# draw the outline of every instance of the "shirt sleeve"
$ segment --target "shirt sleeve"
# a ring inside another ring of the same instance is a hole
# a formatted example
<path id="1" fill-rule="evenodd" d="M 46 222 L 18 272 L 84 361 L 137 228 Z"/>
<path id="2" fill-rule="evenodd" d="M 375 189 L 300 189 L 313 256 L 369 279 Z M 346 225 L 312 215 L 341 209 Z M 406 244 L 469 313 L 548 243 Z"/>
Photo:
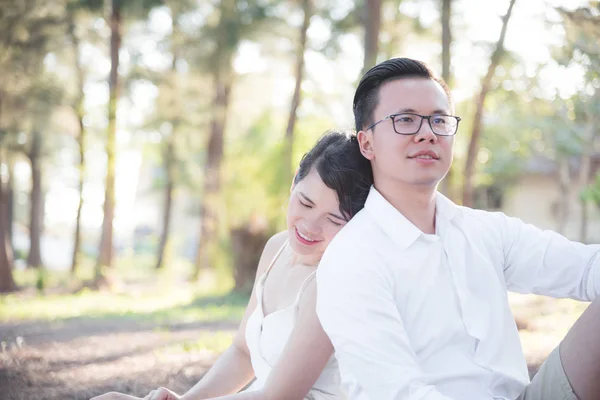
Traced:
<path id="1" fill-rule="evenodd" d="M 317 274 L 317 314 L 324 329 L 334 345 L 336 357 L 342 371 L 352 377 L 371 400 L 453 400 L 437 392 L 436 387 L 423 383 L 423 373 L 419 366 L 395 302 L 392 276 L 386 276 L 384 268 L 372 260 L 368 262 L 361 255 L 361 251 L 354 246 L 334 240 L 330 245 L 320 263 Z"/>
<path id="2" fill-rule="evenodd" d="M 600 245 L 587 245 L 569 240 L 557 233 L 550 231 L 544 231 L 532 225 L 527 224 L 516 218 L 511 218 L 500 213 L 501 218 L 503 249 L 505 258 L 504 275 L 509 290 L 521 293 L 532 293 L 561 298 L 566 297 L 578 300 L 593 301 L 600 293 Z"/>

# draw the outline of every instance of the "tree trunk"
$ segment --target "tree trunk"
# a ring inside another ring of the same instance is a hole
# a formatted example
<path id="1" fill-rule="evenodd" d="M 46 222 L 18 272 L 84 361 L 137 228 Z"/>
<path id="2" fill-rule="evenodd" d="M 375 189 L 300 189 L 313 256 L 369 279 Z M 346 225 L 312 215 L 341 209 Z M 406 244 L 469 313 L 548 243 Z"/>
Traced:
<path id="1" fill-rule="evenodd" d="M 156 265 L 156 270 L 163 267 L 165 249 L 167 245 L 169 237 L 172 214 L 173 197 L 174 187 L 174 170 L 176 157 L 175 150 L 175 134 L 178 129 L 177 125 L 178 125 L 177 121 L 174 121 L 172 131 L 166 139 L 167 143 L 164 156 L 164 164 L 166 172 L 166 185 L 164 194 L 165 198 L 164 203 L 162 223 L 162 231 L 159 243 Z"/>
<path id="2" fill-rule="evenodd" d="M 364 53 L 364 58 L 362 74 L 363 75 L 372 67 L 376 64 L 378 52 L 379 36 L 381 21 L 381 6 L 382 0 L 365 0 L 364 16 L 365 18 L 364 22 L 365 30 Z"/>
<path id="3" fill-rule="evenodd" d="M 451 85 L 451 45 L 452 40 L 451 29 L 451 6 L 452 0 L 442 0 L 442 21 L 441 19 L 442 27 L 442 77 L 447 84 Z"/>
<path id="4" fill-rule="evenodd" d="M 86 130 L 83 122 L 84 114 L 84 78 L 83 69 L 79 60 L 79 39 L 75 33 L 75 22 L 73 13 L 71 10 L 68 17 L 69 24 L 68 29 L 68 33 L 71 39 L 73 53 L 77 79 L 78 91 L 78 95 L 73 107 L 78 122 L 79 130 L 78 140 L 77 138 L 79 153 L 79 180 L 78 182 L 79 196 L 73 243 L 74 242 L 71 266 L 71 274 L 75 275 L 78 264 L 78 256 L 81 243 L 81 220 L 83 205 L 83 192 L 86 168 L 85 151 L 85 146 Z"/>
<path id="5" fill-rule="evenodd" d="M 211 125 L 211 131 L 207 149 L 207 159 L 204 170 L 204 182 L 203 199 L 200 212 L 201 230 L 195 266 L 195 278 L 199 277 L 201 271 L 208 268 L 210 264 L 210 251 L 216 241 L 218 222 L 218 202 L 221 180 L 221 164 L 223 156 L 223 145 L 227 110 L 232 82 L 225 79 L 219 69 L 215 74 L 215 87 L 214 116 Z"/>
<path id="6" fill-rule="evenodd" d="M 592 156 L 594 151 L 597 147 L 597 143 L 600 139 L 600 135 L 597 124 L 598 119 L 594 105 L 596 105 L 600 99 L 600 94 L 596 93 L 592 99 L 587 104 L 585 111 L 587 123 L 580 162 L 580 167 L 578 181 L 578 191 L 580 195 L 581 214 L 580 219 L 580 242 L 587 243 L 589 210 L 588 207 L 588 200 L 581 194 L 588 186 L 593 178 L 592 173 Z"/>
<path id="7" fill-rule="evenodd" d="M 451 29 L 451 0 L 442 0 L 442 11 L 441 15 L 442 33 L 442 79 L 450 86 L 451 84 L 451 44 L 452 40 Z M 454 179 L 455 167 L 451 166 L 450 170 L 444 179 L 441 183 L 441 191 L 450 199 L 455 200 L 454 187 Z"/>
<path id="8" fill-rule="evenodd" d="M 251 292 L 260 256 L 265 245 L 269 237 L 268 233 L 263 229 L 257 229 L 250 224 L 234 229 L 230 233 L 233 257 L 234 261 L 234 276 L 235 284 L 234 291 L 248 295 Z"/>
<path id="9" fill-rule="evenodd" d="M 73 276 L 76 272 L 78 264 L 78 256 L 81 244 L 81 219 L 84 199 L 83 194 L 86 167 L 85 160 L 85 128 L 83 124 L 83 113 L 81 110 L 78 115 L 80 130 L 78 139 L 79 155 L 79 183 L 78 181 L 79 198 L 74 236 L 74 243 L 71 266 L 71 273 Z M 82 104 L 80 104 L 78 109 L 82 109 Z"/>
<path id="10" fill-rule="evenodd" d="M 178 15 L 172 3 L 170 6 L 172 17 L 172 57 L 171 76 L 174 95 L 171 97 L 172 101 L 172 108 L 176 114 L 172 117 L 171 126 L 171 130 L 166 138 L 166 144 L 163 157 L 166 174 L 166 183 L 164 195 L 165 198 L 164 203 L 162 223 L 162 231 L 159 243 L 155 268 L 159 269 L 163 267 L 165 250 L 168 243 L 171 223 L 173 202 L 173 193 L 175 185 L 174 169 L 177 158 L 175 147 L 176 134 L 179 128 L 179 117 L 177 113 L 181 112 L 181 107 L 179 101 L 181 92 L 177 72 L 178 50 L 175 46 L 175 41 L 178 34 L 178 25 L 177 23 Z"/>
<path id="11" fill-rule="evenodd" d="M 500 37 L 491 58 L 487 73 L 482 81 L 480 93 L 476 102 L 476 109 L 472 126 L 472 130 L 468 150 L 464 174 L 463 201 L 463 205 L 470 207 L 473 205 L 473 199 L 474 179 L 477 155 L 479 148 L 479 141 L 481 134 L 485 100 L 490 89 L 492 79 L 496 68 L 499 64 L 504 52 L 504 42 L 508 24 L 516 0 L 511 0 L 507 13 L 503 18 L 503 22 Z"/>
<path id="12" fill-rule="evenodd" d="M 588 214 L 588 202 L 581 193 L 587 187 L 590 182 L 591 176 L 591 152 L 593 148 L 586 145 L 593 145 L 593 141 L 590 141 L 583 146 L 583 152 L 581 156 L 580 165 L 578 184 L 578 193 L 580 193 L 580 205 L 581 209 L 580 222 L 580 234 L 579 241 L 583 243 L 587 242 Z"/>
<path id="13" fill-rule="evenodd" d="M 29 231 L 30 239 L 30 247 L 27 262 L 28 267 L 40 268 L 42 265 L 40 244 L 43 221 L 42 188 L 41 181 L 42 181 L 40 161 L 41 141 L 41 134 L 36 129 L 32 133 L 32 140 L 31 149 L 29 154 L 32 176 L 32 184 L 30 198 L 30 220 Z"/>
<path id="14" fill-rule="evenodd" d="M 587 243 L 588 225 L 589 211 L 588 207 L 588 203 L 584 198 L 580 199 L 581 214 L 580 219 L 581 217 L 580 228 L 580 236 L 579 241 L 583 243 Z"/>
<path id="15" fill-rule="evenodd" d="M 111 63 L 111 69 L 109 79 L 109 87 L 110 93 L 108 111 L 108 124 L 106 150 L 107 156 L 107 168 L 105 189 L 104 214 L 99 252 L 98 258 L 96 266 L 95 279 L 97 284 L 102 282 L 104 277 L 102 272 L 103 268 L 110 268 L 113 264 L 113 225 L 115 201 L 116 126 L 116 115 L 118 96 L 118 83 L 119 51 L 121 43 L 121 11 L 120 9 L 121 1 L 117 0 L 112 0 L 111 17 L 110 23 L 111 33 L 110 47 Z"/>
<path id="16" fill-rule="evenodd" d="M 167 183 L 165 189 L 165 201 L 163 210 L 162 227 L 162 231 L 157 256 L 156 269 L 160 269 L 163 266 L 165 249 L 168 242 L 171 220 L 174 184 L 172 161 L 166 160 Z M 169 150 L 167 150 L 171 155 L 173 151 L 172 149 L 173 144 L 169 142 L 168 146 Z"/>
<path id="17" fill-rule="evenodd" d="M 5 293 L 17 290 L 17 286 L 12 275 L 13 263 L 13 252 L 8 240 L 8 217 L 7 219 L 8 209 L 7 199 L 3 186 L 1 176 L 0 177 L 0 293 Z M 3 142 L 5 133 L 0 129 L 0 167 L 2 164 L 4 153 Z M 3 93 L 0 89 L 0 117 L 2 112 L 2 107 Z"/>
<path id="18" fill-rule="evenodd" d="M 211 253 L 215 247 L 217 240 L 219 222 L 218 213 L 221 179 L 221 166 L 223 155 L 224 138 L 230 94 L 234 78 L 232 62 L 239 38 L 231 36 L 229 25 L 234 18 L 236 12 L 235 5 L 232 1 L 222 1 L 219 26 L 220 32 L 215 53 L 212 73 L 214 82 L 214 90 L 213 115 L 207 149 L 207 156 L 204 171 L 203 197 L 200 212 L 200 221 L 201 227 L 200 231 L 198 249 L 196 257 L 194 275 L 197 280 L 202 270 L 208 269 L 211 261 Z"/>
<path id="19" fill-rule="evenodd" d="M 13 253 L 8 241 L 7 211 L 7 201 L 6 192 L 3 187 L 2 183 L 2 179 L 0 179 L 0 294 L 17 290 L 17 286 L 13 278 L 12 272 L 13 266 Z"/>
<path id="20" fill-rule="evenodd" d="M 9 245 L 14 254 L 13 232 L 14 214 L 14 162 L 9 154 L 7 158 L 8 172 L 8 178 L 6 186 L 7 208 L 7 234 Z"/>
<path id="21" fill-rule="evenodd" d="M 296 54 L 295 79 L 295 87 L 292 99 L 288 122 L 285 134 L 284 145 L 284 177 L 286 181 L 291 183 L 293 177 L 293 165 L 292 167 L 294 134 L 297 116 L 297 111 L 301 102 L 301 85 L 303 80 L 304 70 L 304 56 L 306 48 L 307 32 L 313 12 L 312 5 L 312 0 L 303 0 L 303 9 L 304 17 L 300 32 L 300 37 Z"/>
<path id="22" fill-rule="evenodd" d="M 569 165 L 567 156 L 562 156 L 557 160 L 558 164 L 558 170 L 559 196 L 557 212 L 557 232 L 564 235 L 570 212 L 569 207 L 570 180 Z"/>
<path id="23" fill-rule="evenodd" d="M 400 30 L 396 28 L 402 23 L 402 14 L 400 11 L 400 6 L 403 0 L 395 0 L 392 4 L 394 8 L 392 17 L 390 19 L 389 37 L 390 37 L 385 47 L 386 48 L 381 51 L 385 52 L 385 59 L 390 59 L 397 56 L 398 50 L 400 48 L 402 36 Z M 384 26 L 386 26 L 388 22 L 384 22 Z"/>

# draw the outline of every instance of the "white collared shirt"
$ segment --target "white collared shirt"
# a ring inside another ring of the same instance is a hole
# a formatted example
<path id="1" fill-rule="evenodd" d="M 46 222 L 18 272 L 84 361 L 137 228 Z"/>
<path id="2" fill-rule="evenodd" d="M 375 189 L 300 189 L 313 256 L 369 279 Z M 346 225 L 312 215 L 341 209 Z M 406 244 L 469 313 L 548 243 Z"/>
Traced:
<path id="1" fill-rule="evenodd" d="M 600 294 L 600 245 L 585 245 L 570 241 L 554 232 L 544 231 L 503 214 L 460 207 L 436 193 L 436 235 L 423 234 L 372 187 L 365 207 L 338 233 L 325 252 L 317 271 L 318 293 L 317 311 L 323 327 L 334 345 L 344 384 L 351 400 L 467 400 L 516 399 L 528 384 L 529 378 L 515 323 L 508 303 L 507 290 L 522 293 L 532 293 L 590 301 Z"/>

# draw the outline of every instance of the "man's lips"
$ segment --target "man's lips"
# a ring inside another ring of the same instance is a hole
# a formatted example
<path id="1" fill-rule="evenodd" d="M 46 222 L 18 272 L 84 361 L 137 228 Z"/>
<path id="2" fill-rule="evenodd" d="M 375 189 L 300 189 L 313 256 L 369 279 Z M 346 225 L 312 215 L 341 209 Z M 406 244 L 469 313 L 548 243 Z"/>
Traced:
<path id="1" fill-rule="evenodd" d="M 438 160 L 439 158 L 438 154 L 435 152 L 431 150 L 424 150 L 412 154 L 407 158 L 416 159 L 414 158 L 421 159 L 431 159 Z"/>

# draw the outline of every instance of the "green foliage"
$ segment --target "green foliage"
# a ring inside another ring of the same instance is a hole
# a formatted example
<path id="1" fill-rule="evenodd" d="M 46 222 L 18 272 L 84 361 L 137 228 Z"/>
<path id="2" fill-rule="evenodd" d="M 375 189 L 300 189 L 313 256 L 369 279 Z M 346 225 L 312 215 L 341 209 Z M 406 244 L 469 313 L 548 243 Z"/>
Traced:
<path id="1" fill-rule="evenodd" d="M 284 213 L 283 209 L 290 183 L 283 181 L 282 170 L 282 130 L 276 131 L 277 124 L 270 113 L 264 113 L 246 133 L 234 136 L 230 136 L 226 148 L 224 167 L 224 194 L 228 220 L 231 227 L 239 226 L 247 223 L 253 219 L 264 219 L 269 226 L 281 226 L 280 222 Z"/>
<path id="2" fill-rule="evenodd" d="M 164 0 L 83 0 L 68 0 L 68 7 L 77 10 L 85 10 L 101 14 L 112 3 L 119 7 L 125 15 L 126 18 L 144 18 L 152 8 L 164 5 Z"/>
<path id="3" fill-rule="evenodd" d="M 53 99 L 45 96 L 44 90 L 39 90 L 43 82 L 45 90 L 51 86 L 47 83 L 38 78 L 43 70 L 42 61 L 47 53 L 57 46 L 63 27 L 63 10 L 64 2 L 59 0 L 49 1 L 29 0 L 22 2 L 15 2 L 13 7 L 8 7 L 0 12 L 0 78 L 0 87 L 2 91 L 2 111 L 0 123 L 0 128 L 9 130 L 16 123 L 12 113 L 21 111 L 26 98 L 35 94 L 40 101 L 48 102 Z M 43 109 L 50 108 L 47 103 Z M 32 113 L 37 110 L 27 110 Z"/>
<path id="4" fill-rule="evenodd" d="M 226 158 L 224 164 L 224 189 L 225 207 L 230 228 L 254 222 L 264 221 L 271 230 L 280 230 L 285 228 L 286 205 L 292 183 L 283 174 L 283 121 L 276 118 L 269 111 L 258 118 L 248 131 L 235 136 L 231 135 L 226 146 Z M 302 156 L 310 149 L 329 126 L 329 122 L 307 118 L 299 122 L 296 130 L 292 165 L 297 166 Z"/>
<path id="5" fill-rule="evenodd" d="M 226 74 L 231 68 L 231 60 L 242 40 L 253 40 L 269 32 L 270 23 L 279 21 L 271 11 L 278 1 L 249 0 L 245 1 L 235 0 L 219 0 L 199 9 L 203 12 L 205 23 L 196 28 L 194 39 L 190 36 L 190 40 L 195 40 L 195 45 L 187 48 L 186 58 L 202 71 L 208 71 Z"/>
<path id="6" fill-rule="evenodd" d="M 219 354 L 226 350 L 232 343 L 234 336 L 233 332 L 225 332 L 220 331 L 216 332 L 207 332 L 198 339 L 193 341 L 186 341 L 176 346 L 186 352 L 196 352 L 201 351 L 206 352 L 206 351 Z M 169 352 L 174 349 L 165 349 L 165 354 Z"/>
<path id="7" fill-rule="evenodd" d="M 583 201 L 590 202 L 594 204 L 600 208 L 600 175 L 597 175 L 595 181 L 589 185 L 581 192 L 580 196 Z"/>
<path id="8" fill-rule="evenodd" d="M 152 191 L 162 190 L 171 176 L 176 188 L 174 198 L 193 197 L 198 199 L 185 213 L 194 216 L 202 199 L 206 140 L 213 117 L 223 110 L 213 107 L 215 78 L 233 83 L 227 125 L 220 210 L 224 223 L 219 226 L 218 243 L 210 250 L 215 270 L 210 272 L 210 282 L 222 287 L 231 286 L 232 254 L 231 232 L 237 228 L 259 227 L 261 234 L 284 229 L 287 200 L 291 183 L 284 174 L 282 148 L 293 75 L 293 51 L 300 19 L 299 3 L 280 0 L 167 0 L 118 0 L 123 20 L 122 79 L 125 101 L 119 124 L 119 146 L 143 147 L 144 165 L 152 164 Z M 72 51 L 64 22 L 72 17 L 79 34 L 82 56 L 104 54 L 103 66 L 81 61 L 86 73 L 86 127 L 90 134 L 86 139 L 90 164 L 99 163 L 106 111 L 101 99 L 108 69 L 109 27 L 104 18 L 108 16 L 111 0 L 26 0 L 13 2 L 0 10 L 0 128 L 4 150 L 26 152 L 32 129 L 38 126 L 46 139 L 44 153 L 57 155 L 66 171 L 78 157 L 71 135 L 79 128 L 65 118 L 65 103 L 72 104 L 76 86 Z M 578 159 L 589 149 L 589 132 L 598 127 L 600 80 L 598 37 L 598 2 L 590 2 L 588 6 L 574 11 L 561 11 L 566 37 L 553 54 L 560 65 L 582 67 L 586 74 L 585 88 L 568 100 L 546 91 L 540 77 L 548 66 L 540 65 L 534 73 L 516 54 L 507 53 L 496 73 L 487 102 L 479 157 L 477 183 L 506 189 L 540 157 L 551 164 L 559 158 Z M 363 39 L 362 3 L 327 0 L 314 3 L 315 13 L 309 33 L 303 94 L 295 135 L 293 160 L 294 166 L 325 130 L 332 127 L 331 103 L 349 104 L 352 88 L 346 84 L 345 69 L 361 55 L 347 50 L 347 45 Z M 401 8 L 403 0 L 393 0 L 382 3 L 380 54 L 411 53 L 408 43 L 423 54 L 439 44 L 437 17 L 431 13 L 433 5 L 413 1 Z M 138 243 L 137 251 L 119 255 L 115 274 L 125 282 L 178 278 L 192 272 L 191 262 L 173 255 L 168 268 L 156 274 L 153 253 L 157 240 L 156 235 Z M 58 285 L 71 289 L 94 274 L 86 265 L 74 280 L 62 275 L 16 271 L 17 279 L 29 287 L 42 287 L 49 293 Z M 475 104 L 471 98 L 457 105 L 457 114 L 464 118 L 456 142 L 456 165 L 461 167 Z M 159 93 L 154 106 L 140 118 L 135 97 L 151 85 Z M 236 76 L 235 68 L 245 62 L 261 64 L 266 61 L 269 71 Z M 319 85 L 331 66 L 342 87 L 334 89 Z M 454 69 L 458 74 L 471 61 L 475 70 L 486 60 L 463 61 L 454 53 Z M 263 90 L 260 81 L 272 74 L 285 87 Z M 458 51 L 465 46 L 463 35 L 467 23 L 461 23 L 454 32 Z M 581 193 L 584 199 L 597 203 L 597 181 Z M 86 191 L 96 185 L 99 166 L 87 176 Z M 167 8 L 174 20 L 170 32 L 168 25 Z M 73 174 L 65 184 L 73 191 Z M 411 7 L 416 17 L 402 14 Z M 461 173 L 455 173 L 455 183 L 460 185 Z M 17 199 L 23 197 L 23 189 L 17 187 Z M 134 143 L 128 142 L 129 133 L 134 133 Z M 71 138 L 71 147 L 63 146 Z"/>
<path id="9" fill-rule="evenodd" d="M 45 269 L 40 267 L 41 268 L 37 268 L 38 273 L 38 277 L 36 283 L 36 289 L 42 294 L 46 286 L 46 274 Z"/>
<path id="10" fill-rule="evenodd" d="M 563 24 L 566 34 L 566 46 L 557 47 L 554 51 L 555 59 L 563 65 L 568 65 L 573 62 L 579 63 L 585 66 L 587 74 L 589 80 L 600 77 L 600 46 L 598 39 L 600 36 L 600 6 L 598 2 L 591 1 L 588 7 L 583 7 L 570 11 L 561 8 L 557 9 L 563 18 Z"/>
<path id="11" fill-rule="evenodd" d="M 165 275 L 154 276 L 154 271 L 146 273 L 144 281 L 138 276 L 135 284 L 129 285 L 117 286 L 111 291 L 95 291 L 84 289 L 74 292 L 63 289 L 57 292 L 57 288 L 65 286 L 63 274 L 46 270 L 44 274 L 45 296 L 25 292 L 0 296 L 0 323 L 29 320 L 58 320 L 78 317 L 135 319 L 166 324 L 175 322 L 229 321 L 240 319 L 249 298 L 230 292 L 231 285 L 207 288 L 202 288 Z M 15 271 L 15 278 L 20 285 L 24 284 L 25 275 L 36 278 L 39 271 Z M 93 265 L 83 266 L 93 273 Z M 128 268 L 132 271 L 136 269 L 135 265 L 129 264 Z M 121 262 L 128 261 L 122 258 Z"/>

